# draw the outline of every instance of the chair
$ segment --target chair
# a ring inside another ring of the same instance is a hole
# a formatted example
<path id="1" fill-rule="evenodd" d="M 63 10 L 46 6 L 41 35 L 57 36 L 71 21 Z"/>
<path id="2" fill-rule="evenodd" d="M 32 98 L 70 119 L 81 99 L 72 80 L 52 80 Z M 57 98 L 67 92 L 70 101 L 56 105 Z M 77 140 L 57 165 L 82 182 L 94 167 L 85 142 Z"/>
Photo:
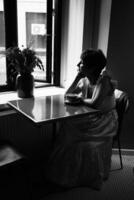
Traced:
<path id="1" fill-rule="evenodd" d="M 116 108 L 118 116 L 118 127 L 117 134 L 114 136 L 113 141 L 113 146 L 115 142 L 117 142 L 118 152 L 119 152 L 120 164 L 120 169 L 123 169 L 123 165 L 122 158 L 121 150 L 120 137 L 122 129 L 122 125 L 124 117 L 124 114 L 128 111 L 129 105 L 129 99 L 128 95 L 124 92 L 119 91 L 120 92 L 120 96 L 118 96 L 118 90 L 117 89 L 115 94 L 116 102 Z"/>
<path id="2" fill-rule="evenodd" d="M 15 200 L 18 199 L 31 199 L 31 183 L 29 175 L 31 168 L 29 161 L 18 151 L 10 141 L 6 140 L 0 140 L 0 179 L 1 177 L 0 187 L 1 197 L 3 194 L 4 199 L 10 199 L 10 198 Z"/>
<path id="3" fill-rule="evenodd" d="M 0 167 L 10 163 L 14 162 L 23 158 L 23 155 L 22 157 L 21 153 L 19 153 L 11 143 L 12 142 L 10 142 L 6 140 L 0 140 Z"/>

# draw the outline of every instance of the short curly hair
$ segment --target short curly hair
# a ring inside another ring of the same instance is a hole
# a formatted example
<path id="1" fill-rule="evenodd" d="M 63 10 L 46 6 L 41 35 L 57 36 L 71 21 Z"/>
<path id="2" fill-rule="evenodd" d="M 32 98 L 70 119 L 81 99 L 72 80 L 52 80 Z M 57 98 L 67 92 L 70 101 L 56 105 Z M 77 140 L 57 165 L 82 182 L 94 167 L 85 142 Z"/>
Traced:
<path id="1" fill-rule="evenodd" d="M 84 50 L 81 55 L 80 57 L 83 62 L 83 64 L 87 66 L 88 67 L 94 68 L 94 67 L 101 71 L 106 65 L 107 64 L 107 60 L 103 52 L 101 51 L 103 50 L 97 49 L 99 50 L 90 49 L 86 49 L 88 50 Z"/>

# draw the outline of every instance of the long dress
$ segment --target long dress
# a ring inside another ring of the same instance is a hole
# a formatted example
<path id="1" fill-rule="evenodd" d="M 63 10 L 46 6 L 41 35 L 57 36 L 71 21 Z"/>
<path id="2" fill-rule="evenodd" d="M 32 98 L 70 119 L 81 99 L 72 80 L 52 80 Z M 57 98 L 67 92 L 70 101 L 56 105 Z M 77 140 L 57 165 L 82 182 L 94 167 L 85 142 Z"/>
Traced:
<path id="1" fill-rule="evenodd" d="M 55 144 L 54 149 L 51 155 L 48 163 L 48 167 L 46 173 L 46 177 L 51 181 L 61 186 L 66 187 L 86 186 L 91 187 L 96 189 L 100 189 L 102 185 L 104 179 L 108 179 L 110 168 L 111 163 L 112 145 L 112 138 L 116 133 L 118 125 L 117 120 L 117 114 L 115 110 L 115 105 L 114 92 L 112 84 L 110 78 L 106 75 L 101 76 L 101 77 L 97 84 L 102 81 L 104 85 L 102 93 L 104 92 L 105 95 L 103 99 L 98 105 L 97 109 L 101 108 L 99 114 L 94 113 L 87 116 L 83 116 L 76 119 L 68 119 L 61 123 L 60 126 L 59 131 L 57 135 Z M 78 87 L 82 87 L 82 95 L 88 96 L 89 84 L 86 78 L 85 78 L 80 82 Z"/>

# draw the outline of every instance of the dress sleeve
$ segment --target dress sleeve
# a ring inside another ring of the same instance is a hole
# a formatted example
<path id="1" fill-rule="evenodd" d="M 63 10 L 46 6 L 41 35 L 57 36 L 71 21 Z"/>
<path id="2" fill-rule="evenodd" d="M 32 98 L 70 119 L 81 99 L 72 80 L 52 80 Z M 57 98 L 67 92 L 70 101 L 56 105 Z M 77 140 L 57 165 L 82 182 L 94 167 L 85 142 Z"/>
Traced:
<path id="1" fill-rule="evenodd" d="M 112 96 L 114 91 L 111 81 L 111 77 L 106 74 L 103 75 L 102 74 L 98 81 L 94 89 L 92 97 L 92 101 L 94 105 L 100 105 L 107 96 Z"/>
<path id="2" fill-rule="evenodd" d="M 79 95 L 81 95 L 83 87 L 83 79 L 80 79 L 76 86 L 75 87 L 74 91 L 72 92 Z"/>
<path id="3" fill-rule="evenodd" d="M 79 89 L 81 92 L 81 96 L 84 98 L 91 98 L 92 94 L 92 92 L 89 80 L 86 78 L 82 78 L 79 82 L 77 87 L 79 87 Z"/>
<path id="4" fill-rule="evenodd" d="M 115 89 L 115 85 L 111 78 L 111 77 L 107 71 L 104 71 L 102 74 L 102 75 L 99 81 L 101 81 L 99 82 L 103 85 L 104 89 L 104 90 L 108 96 L 114 95 L 113 94 L 113 93 Z"/>

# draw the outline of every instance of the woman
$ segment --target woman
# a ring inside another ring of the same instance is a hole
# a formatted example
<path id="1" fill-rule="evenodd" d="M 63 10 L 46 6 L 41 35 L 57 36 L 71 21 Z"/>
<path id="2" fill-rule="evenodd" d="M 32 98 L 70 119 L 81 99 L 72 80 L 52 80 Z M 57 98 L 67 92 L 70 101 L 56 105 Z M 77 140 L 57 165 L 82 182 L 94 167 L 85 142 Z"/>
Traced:
<path id="1" fill-rule="evenodd" d="M 78 65 L 79 71 L 75 79 L 67 91 L 65 95 L 66 99 L 72 94 L 78 95 L 81 101 L 81 103 L 99 110 L 99 114 L 97 113 L 90 114 L 89 116 L 81 117 L 73 120 L 69 119 L 64 122 L 60 124 L 59 133 L 58 133 L 54 149 L 50 158 L 48 165 L 47 177 L 55 183 L 65 187 L 85 186 L 89 186 L 100 190 L 103 180 L 108 178 L 109 173 L 110 169 L 112 146 L 112 137 L 116 134 L 117 128 L 117 114 L 115 109 L 114 86 L 109 75 L 105 69 L 107 61 L 102 51 L 98 50 L 88 49 L 81 54 L 81 60 Z"/>

